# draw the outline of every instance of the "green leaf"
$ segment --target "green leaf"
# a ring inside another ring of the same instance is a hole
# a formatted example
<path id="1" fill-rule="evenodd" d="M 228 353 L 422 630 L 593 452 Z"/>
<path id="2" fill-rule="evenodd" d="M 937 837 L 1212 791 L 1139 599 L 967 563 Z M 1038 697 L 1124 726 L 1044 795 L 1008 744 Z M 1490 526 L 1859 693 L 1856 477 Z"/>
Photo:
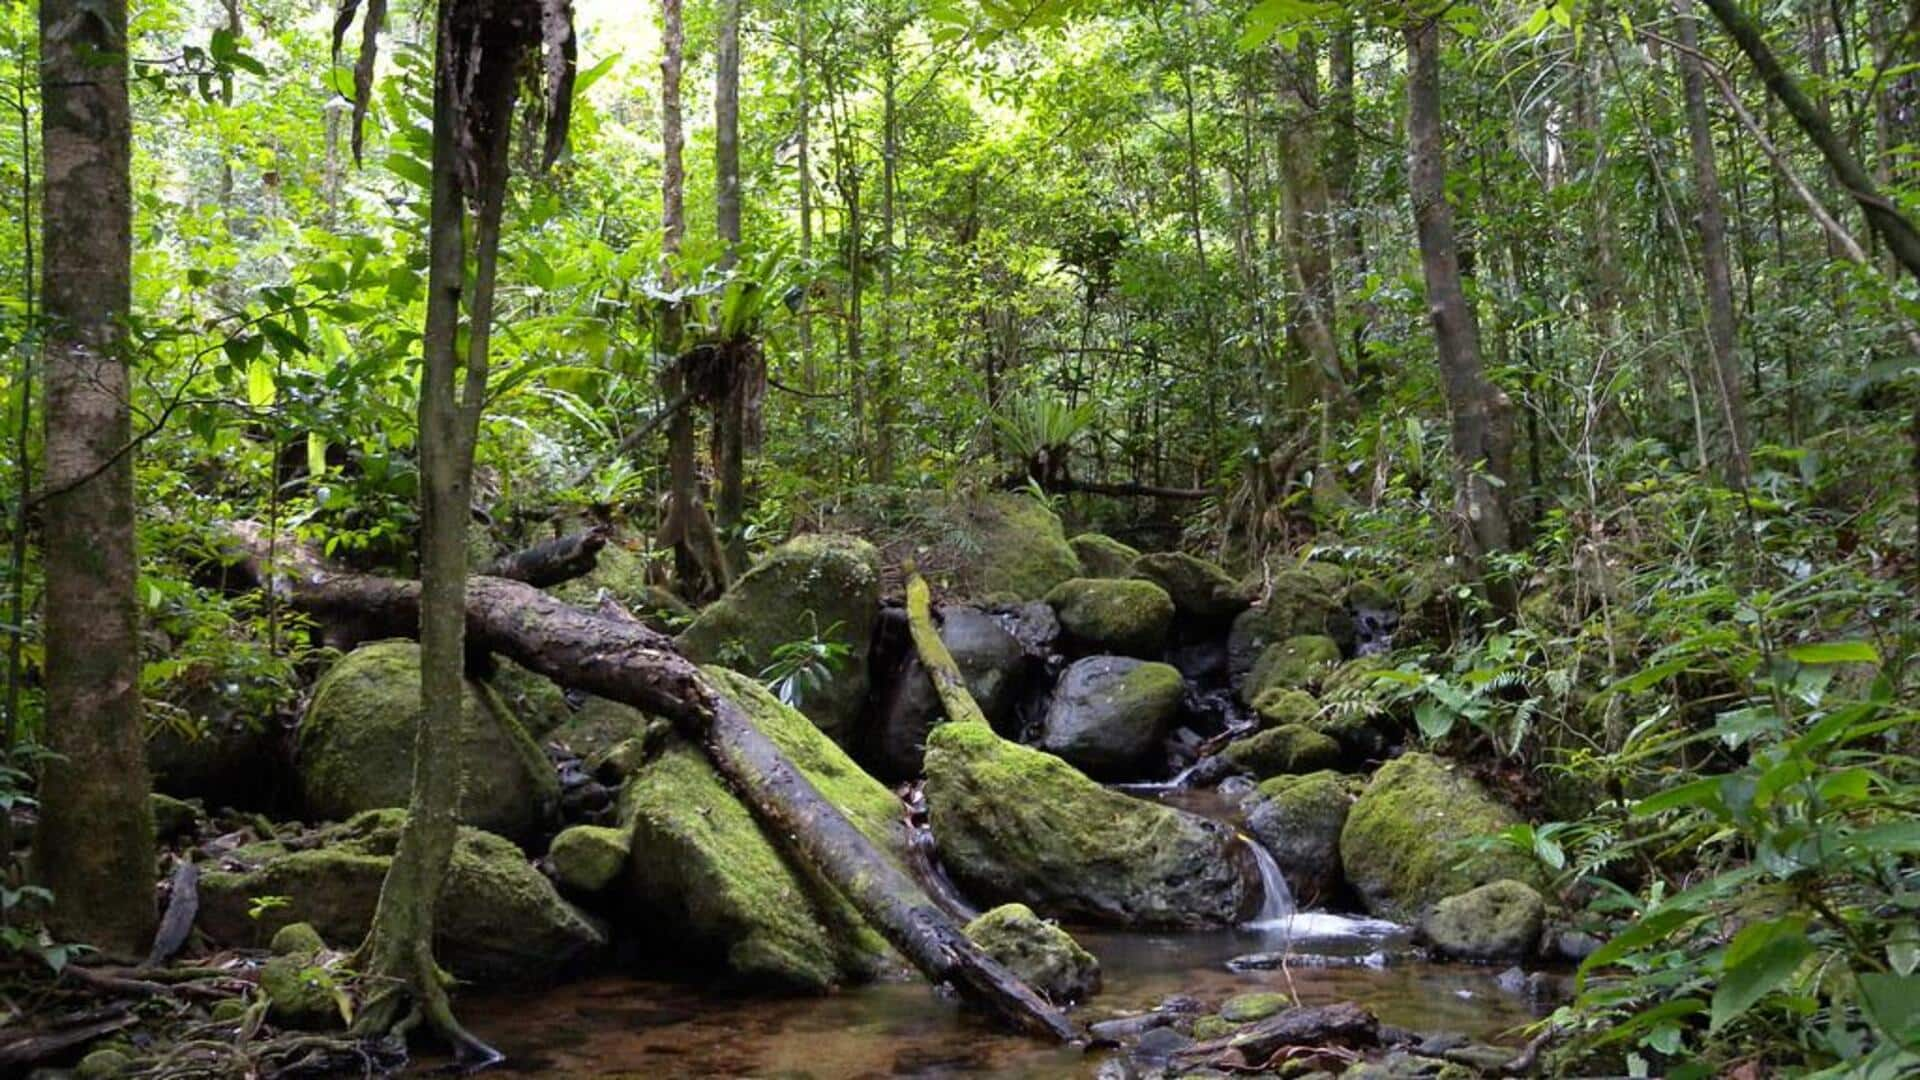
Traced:
<path id="1" fill-rule="evenodd" d="M 432 180 L 431 169 L 424 161 L 396 153 L 388 156 L 385 161 L 386 167 L 392 172 L 418 187 L 431 189 Z"/>
<path id="2" fill-rule="evenodd" d="M 1789 658 L 1803 664 L 1880 663 L 1882 659 L 1874 646 L 1866 642 L 1855 641 L 1851 642 L 1827 642 L 1793 646 L 1786 651 Z"/>
<path id="3" fill-rule="evenodd" d="M 1803 924 L 1797 917 L 1749 925 L 1736 935 L 1725 954 L 1721 976 L 1712 999 L 1710 1029 L 1717 1030 L 1743 1014 L 1793 974 L 1812 951 L 1812 946 L 1805 936 Z"/>
<path id="4" fill-rule="evenodd" d="M 1447 708 L 1435 700 L 1422 701 L 1416 708 L 1415 714 L 1416 721 L 1423 736 L 1430 741 L 1438 741 L 1445 738 L 1451 732 L 1458 715 L 1454 710 Z"/>
<path id="5" fill-rule="evenodd" d="M 327 441 L 324 436 L 316 432 L 309 432 L 307 439 L 307 460 L 310 477 L 317 479 L 326 473 L 326 459 Z"/>
<path id="6" fill-rule="evenodd" d="M 249 364 L 247 376 L 247 396 L 250 407 L 257 410 L 271 408 L 275 402 L 277 395 L 276 377 L 273 364 L 261 357 L 255 359 Z"/>
<path id="7" fill-rule="evenodd" d="M 1721 803 L 1720 790 L 1721 777 L 1713 776 L 1697 780 L 1662 792 L 1641 800 L 1634 805 L 1631 812 L 1637 818 L 1686 807 L 1719 807 Z"/>
<path id="8" fill-rule="evenodd" d="M 1920 1045 L 1920 976 L 1880 974 L 1859 974 L 1858 981 L 1865 1010 L 1877 1028 L 1891 1040 L 1910 1049 Z"/>

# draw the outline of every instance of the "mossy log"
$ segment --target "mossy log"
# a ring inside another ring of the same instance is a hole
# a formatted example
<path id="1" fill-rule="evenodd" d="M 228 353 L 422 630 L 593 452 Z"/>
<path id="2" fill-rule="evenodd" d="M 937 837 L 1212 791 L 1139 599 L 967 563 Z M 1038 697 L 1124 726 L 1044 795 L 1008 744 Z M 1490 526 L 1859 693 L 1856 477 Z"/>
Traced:
<path id="1" fill-rule="evenodd" d="M 885 856 L 799 772 L 735 702 L 677 650 L 670 639 L 638 623 L 613 620 L 574 608 L 525 583 L 482 576 L 469 579 L 466 598 L 467 640 L 566 686 L 667 718 L 694 741 L 766 828 L 767 835 L 825 878 L 930 981 L 952 983 L 965 998 L 1018 1030 L 1066 1041 L 1077 1035 L 1062 1013 L 968 939 L 895 862 Z M 419 623 L 419 583 L 326 570 L 316 557 L 298 558 L 299 572 L 273 582 L 295 605 L 325 622 L 339 620 L 376 623 L 395 634 L 412 634 Z M 245 555 L 258 556 L 248 535 L 240 536 Z"/>
<path id="2" fill-rule="evenodd" d="M 921 663 L 929 677 L 948 719 L 955 722 L 976 721 L 987 725 L 986 717 L 972 697 L 956 662 L 940 637 L 932 618 L 929 586 L 910 564 L 907 568 L 906 607 L 911 638 Z"/>

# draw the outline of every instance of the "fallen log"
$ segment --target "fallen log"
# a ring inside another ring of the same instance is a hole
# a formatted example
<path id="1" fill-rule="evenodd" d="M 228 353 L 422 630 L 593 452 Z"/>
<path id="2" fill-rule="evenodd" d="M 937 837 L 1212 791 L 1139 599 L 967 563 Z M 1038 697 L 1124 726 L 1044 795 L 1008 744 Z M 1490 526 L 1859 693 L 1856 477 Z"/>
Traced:
<path id="1" fill-rule="evenodd" d="M 967 689 L 956 662 L 940 637 L 932 619 L 930 589 L 910 562 L 906 568 L 906 608 L 911 638 L 921 663 L 929 677 L 948 719 L 953 722 L 977 721 L 986 725 L 986 717 Z"/>
<path id="2" fill-rule="evenodd" d="M 771 840 L 820 874 L 933 983 L 951 983 L 966 999 L 1018 1030 L 1063 1041 L 1075 1040 L 1077 1033 L 1061 1012 L 971 942 L 894 861 L 884 855 L 811 785 L 744 713 L 664 636 L 642 625 L 600 616 L 572 607 L 525 583 L 479 576 L 466 583 L 468 646 L 495 652 L 566 687 L 623 703 L 665 718 L 702 747 L 711 764 L 760 821 Z M 418 630 L 419 583 L 323 570 L 306 561 L 299 575 L 275 579 L 294 605 L 325 621 L 355 617 L 402 636 Z"/>
<path id="3" fill-rule="evenodd" d="M 596 527 L 582 532 L 561 536 L 497 558 L 484 571 L 484 575 L 520 581 L 542 589 L 587 575 L 595 568 L 598 554 L 609 540 L 607 529 Z"/>
<path id="4" fill-rule="evenodd" d="M 69 1050 L 86 1044 L 104 1035 L 135 1024 L 139 1018 L 130 1010 L 120 1005 L 110 1009 L 91 1012 L 68 1020 L 65 1026 L 53 1030 L 10 1028 L 0 1028 L 0 1069 L 25 1071 L 29 1067 L 53 1059 Z"/>
<path id="5" fill-rule="evenodd" d="M 1231 1071 L 1261 1069 L 1291 1048 L 1340 1048 L 1363 1049 L 1379 1045 L 1380 1037 L 1379 1022 L 1370 1011 L 1350 1001 L 1330 1005 L 1292 1008 L 1246 1026 L 1223 1038 L 1196 1043 L 1173 1054 L 1173 1065 L 1186 1068 L 1209 1065 Z"/>

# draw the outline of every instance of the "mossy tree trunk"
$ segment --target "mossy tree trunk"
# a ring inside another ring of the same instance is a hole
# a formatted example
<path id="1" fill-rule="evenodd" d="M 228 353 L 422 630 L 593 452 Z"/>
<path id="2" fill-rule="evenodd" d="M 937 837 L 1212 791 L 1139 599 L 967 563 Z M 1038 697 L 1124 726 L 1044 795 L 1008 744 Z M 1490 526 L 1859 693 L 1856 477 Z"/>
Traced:
<path id="1" fill-rule="evenodd" d="M 46 739 L 55 754 L 40 779 L 41 814 L 34 847 L 36 876 L 55 894 L 55 931 L 117 955 L 144 956 L 154 929 L 154 855 L 141 710 L 127 321 L 131 295 L 130 107 L 128 98 L 127 11 L 124 0 L 45 0 L 40 4 L 42 121 L 46 419 L 45 612 Z"/>

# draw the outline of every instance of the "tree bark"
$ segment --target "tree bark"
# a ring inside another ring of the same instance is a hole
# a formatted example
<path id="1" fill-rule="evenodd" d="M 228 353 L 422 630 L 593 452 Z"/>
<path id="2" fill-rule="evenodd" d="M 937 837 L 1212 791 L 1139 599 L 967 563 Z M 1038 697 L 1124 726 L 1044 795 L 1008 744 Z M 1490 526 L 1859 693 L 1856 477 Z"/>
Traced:
<path id="1" fill-rule="evenodd" d="M 1457 500 L 1465 522 L 1469 552 L 1477 558 L 1513 548 L 1514 537 L 1509 514 L 1512 442 L 1510 401 L 1484 374 L 1477 320 L 1464 292 L 1451 208 L 1445 194 L 1445 167 L 1440 91 L 1440 26 L 1436 20 L 1422 19 L 1404 30 L 1409 56 L 1408 90 L 1409 182 L 1426 285 L 1428 312 L 1435 332 L 1436 352 L 1451 417 L 1451 441 Z M 1510 589 L 1493 589 L 1497 599 Z"/>
<path id="2" fill-rule="evenodd" d="M 1721 472 L 1730 485 L 1744 490 L 1750 470 L 1746 407 L 1736 348 L 1736 325 L 1725 221 L 1703 70 L 1691 0 L 1674 0 L 1682 48 L 1679 52 L 1697 206 L 1697 226 L 1701 243 L 1702 276 L 1707 303 L 1707 333 L 1713 383 L 1720 408 Z"/>
<path id="3" fill-rule="evenodd" d="M 637 623 L 610 619 L 574 608 L 524 583 L 480 576 L 469 581 L 465 601 L 467 640 L 566 686 L 665 717 L 701 746 L 711 763 L 761 822 L 769 839 L 820 873 L 932 983 L 951 982 L 969 1000 L 1017 1030 L 1065 1041 L 1077 1036 L 1065 1017 L 968 940 L 894 861 L 876 849 L 780 752 L 746 715 L 664 636 Z M 418 622 L 423 589 L 417 583 L 324 571 L 309 557 L 297 573 L 279 578 L 271 587 L 287 590 L 294 604 L 321 620 L 366 621 L 405 633 Z M 264 539 L 258 533 L 238 532 L 238 547 L 257 560 Z"/>
<path id="4" fill-rule="evenodd" d="M 40 6 L 42 122 L 46 428 L 45 477 L 47 491 L 44 562 L 46 740 L 53 754 L 40 779 L 41 814 L 34 849 L 36 875 L 55 895 L 51 922 L 57 933 L 118 956 L 143 957 L 154 931 L 154 850 L 139 685 L 141 662 L 137 608 L 133 455 L 121 453 L 131 437 L 127 323 L 131 299 L 131 149 L 125 0 L 44 0 Z"/>
<path id="5" fill-rule="evenodd" d="M 596 528 L 555 538 L 497 558 L 483 571 L 486 575 L 521 581 L 543 589 L 586 575 L 594 569 L 598 554 L 609 539 L 606 529 Z"/>
<path id="6" fill-rule="evenodd" d="M 722 0 L 716 47 L 715 112 L 716 226 L 723 245 L 721 269 L 730 269 L 735 265 L 741 240 L 741 213 L 739 147 L 740 29 L 742 0 Z M 744 467 L 749 401 L 747 374 L 742 368 L 758 359 L 745 349 L 722 349 L 729 368 L 725 393 L 713 405 L 713 435 L 715 470 L 715 521 L 730 566 L 738 567 L 746 561 Z"/>

